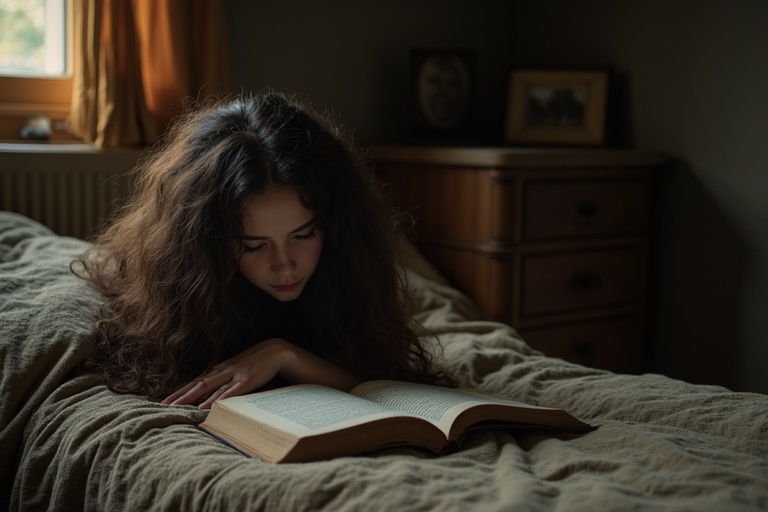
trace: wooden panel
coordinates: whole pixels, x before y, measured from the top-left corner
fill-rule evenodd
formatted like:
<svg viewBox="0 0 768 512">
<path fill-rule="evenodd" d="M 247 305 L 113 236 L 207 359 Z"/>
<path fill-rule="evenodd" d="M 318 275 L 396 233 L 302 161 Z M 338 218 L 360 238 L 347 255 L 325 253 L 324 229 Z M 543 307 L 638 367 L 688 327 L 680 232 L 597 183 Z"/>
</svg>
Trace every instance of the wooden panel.
<svg viewBox="0 0 768 512">
<path fill-rule="evenodd" d="M 640 280 L 642 264 L 641 247 L 629 247 L 627 248 L 575 253 L 562 253 L 524 256 L 522 262 L 522 317 L 528 317 L 547 314 L 555 314 L 583 309 L 627 304 L 637 301 L 641 296 Z"/>
<path fill-rule="evenodd" d="M 425 192 L 428 188 L 430 174 L 424 171 L 418 166 L 403 164 L 380 166 L 377 170 L 378 177 L 385 183 L 385 190 L 396 208 L 400 209 L 407 214 L 417 218 L 423 206 Z"/>
<path fill-rule="evenodd" d="M 490 216 L 490 227 L 489 238 L 504 243 L 512 243 L 519 239 L 518 231 L 518 223 L 516 217 L 517 205 L 516 196 L 517 189 L 515 180 L 511 179 L 506 179 L 490 178 L 490 199 L 488 205 Z"/>
<path fill-rule="evenodd" d="M 420 248 L 422 252 L 448 280 L 450 284 L 460 290 L 473 300 L 484 317 L 499 320 L 508 319 L 513 308 L 513 292 L 515 285 L 511 260 L 507 258 L 500 258 L 470 249 L 425 245 Z"/>
<path fill-rule="evenodd" d="M 634 179 L 598 179 L 543 181 L 530 181 L 525 183 L 524 188 L 525 215 L 524 234 L 526 241 L 586 237 L 637 234 L 644 232 L 648 227 L 648 196 L 645 181 L 638 177 Z"/>
<path fill-rule="evenodd" d="M 492 191 L 488 173 L 471 168 L 427 166 L 419 167 L 411 165 L 381 165 L 377 171 L 379 175 L 390 187 L 396 205 L 413 218 L 419 237 L 423 239 L 444 239 L 465 242 L 485 241 L 489 238 L 491 229 L 490 210 Z"/>
<path fill-rule="evenodd" d="M 576 363 L 588 366 L 608 369 L 615 372 L 634 373 L 642 371 L 644 367 L 643 350 L 643 332 L 638 328 L 640 324 L 639 318 L 635 316 L 625 316 L 563 326 L 524 331 L 520 332 L 524 339 L 533 347 L 548 356 L 561 358 Z"/>
<path fill-rule="evenodd" d="M 430 230 L 423 236 L 462 240 L 467 241 L 479 239 L 482 235 L 478 230 L 480 212 L 484 211 L 480 202 L 481 196 L 478 184 L 477 171 L 472 169 L 456 168 L 446 168 L 440 170 L 440 179 L 435 181 L 428 192 L 427 200 L 430 207 L 434 206 L 434 213 L 430 212 L 429 224 Z"/>
<path fill-rule="evenodd" d="M 485 257 L 490 270 L 488 290 L 485 301 L 481 302 L 485 305 L 481 309 L 489 319 L 509 322 L 513 311 L 517 308 L 515 291 L 519 286 L 516 277 L 516 265 L 514 261 L 518 257 Z"/>
</svg>

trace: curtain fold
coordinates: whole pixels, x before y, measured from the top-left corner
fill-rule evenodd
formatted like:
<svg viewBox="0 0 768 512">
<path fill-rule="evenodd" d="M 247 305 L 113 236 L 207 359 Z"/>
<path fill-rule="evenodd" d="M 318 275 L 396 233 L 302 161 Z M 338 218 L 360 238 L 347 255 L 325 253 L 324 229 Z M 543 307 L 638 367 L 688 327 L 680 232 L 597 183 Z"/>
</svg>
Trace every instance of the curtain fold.
<svg viewBox="0 0 768 512">
<path fill-rule="evenodd" d="M 224 0 L 73 0 L 74 43 L 73 88 L 70 128 L 73 133 L 99 147 L 139 146 L 153 143 L 167 128 L 170 121 L 184 110 L 185 101 L 202 99 L 208 96 L 229 91 L 229 61 Z"/>
</svg>

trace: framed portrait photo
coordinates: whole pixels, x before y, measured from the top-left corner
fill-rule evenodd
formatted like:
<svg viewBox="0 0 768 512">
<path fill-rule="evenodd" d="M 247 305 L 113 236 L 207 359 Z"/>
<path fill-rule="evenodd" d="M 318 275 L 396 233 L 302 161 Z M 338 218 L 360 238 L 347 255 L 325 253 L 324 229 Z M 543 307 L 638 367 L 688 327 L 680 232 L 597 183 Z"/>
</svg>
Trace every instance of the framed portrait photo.
<svg viewBox="0 0 768 512">
<path fill-rule="evenodd" d="M 610 72 L 606 69 L 590 70 L 545 70 L 523 69 L 511 71 L 509 76 L 507 110 L 505 116 L 505 141 L 512 144 L 574 145 L 604 145 Z"/>
<path fill-rule="evenodd" d="M 475 55 L 471 50 L 442 50 L 412 49 L 411 54 L 411 63 L 412 131 L 414 136 L 440 138 L 469 135 L 472 131 Z"/>
</svg>

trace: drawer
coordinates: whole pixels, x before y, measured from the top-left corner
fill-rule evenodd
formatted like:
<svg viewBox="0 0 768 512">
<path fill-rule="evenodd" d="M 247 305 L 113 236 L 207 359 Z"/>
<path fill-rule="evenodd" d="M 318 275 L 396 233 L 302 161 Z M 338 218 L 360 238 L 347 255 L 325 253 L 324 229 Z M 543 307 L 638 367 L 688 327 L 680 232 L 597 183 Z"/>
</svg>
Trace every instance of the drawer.
<svg viewBox="0 0 768 512">
<path fill-rule="evenodd" d="M 638 234 L 647 230 L 649 221 L 649 200 L 647 182 L 639 176 L 628 178 L 592 179 L 546 181 L 529 180 L 524 184 L 524 192 L 523 237 L 528 241 L 604 236 Z"/>
<path fill-rule="evenodd" d="M 600 307 L 618 306 L 634 303 L 641 297 L 642 278 L 645 258 L 643 246 L 629 246 L 625 247 L 585 252 L 546 254 L 531 254 L 523 257 L 522 266 L 521 317 L 528 318 L 543 315 L 563 313 Z"/>
<path fill-rule="evenodd" d="M 524 331 L 520 333 L 528 344 L 548 356 L 555 357 L 586 366 L 606 369 L 622 373 L 639 373 L 645 369 L 642 329 L 638 318 L 634 316 L 625 316 L 605 319 L 598 321 Z"/>
</svg>

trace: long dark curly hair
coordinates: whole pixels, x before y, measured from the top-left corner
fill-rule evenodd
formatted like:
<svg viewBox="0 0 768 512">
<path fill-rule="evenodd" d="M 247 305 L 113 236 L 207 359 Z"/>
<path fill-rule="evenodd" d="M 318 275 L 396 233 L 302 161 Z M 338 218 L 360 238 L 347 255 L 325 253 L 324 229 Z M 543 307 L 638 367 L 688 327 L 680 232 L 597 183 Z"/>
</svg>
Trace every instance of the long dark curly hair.
<svg viewBox="0 0 768 512">
<path fill-rule="evenodd" d="M 88 367 L 103 373 L 107 385 L 116 392 L 132 392 L 162 398 L 220 361 L 223 345 L 241 332 L 253 306 L 237 284 L 238 264 L 232 244 L 243 238 L 242 213 L 246 199 L 274 185 L 297 188 L 306 207 L 313 210 L 324 237 L 323 252 L 310 284 L 303 292 L 313 311 L 306 320 L 318 345 L 361 378 L 388 378 L 423 382 L 450 381 L 418 335 L 423 334 L 407 313 L 404 274 L 395 261 L 399 236 L 392 211 L 359 150 L 344 138 L 336 126 L 291 96 L 273 92 L 257 95 L 242 95 L 197 106 L 175 123 L 163 144 L 137 167 L 138 191 L 117 218 L 94 241 L 93 246 L 72 265 L 75 273 L 95 284 L 108 300 L 97 322 L 98 350 Z"/>
</svg>

